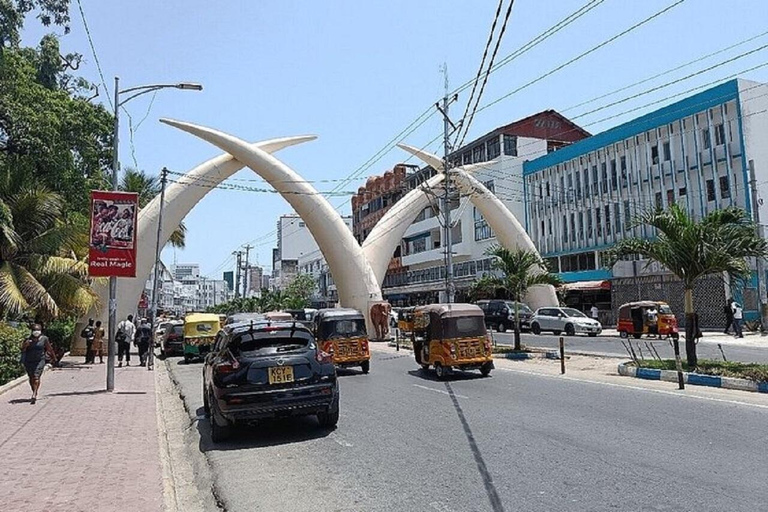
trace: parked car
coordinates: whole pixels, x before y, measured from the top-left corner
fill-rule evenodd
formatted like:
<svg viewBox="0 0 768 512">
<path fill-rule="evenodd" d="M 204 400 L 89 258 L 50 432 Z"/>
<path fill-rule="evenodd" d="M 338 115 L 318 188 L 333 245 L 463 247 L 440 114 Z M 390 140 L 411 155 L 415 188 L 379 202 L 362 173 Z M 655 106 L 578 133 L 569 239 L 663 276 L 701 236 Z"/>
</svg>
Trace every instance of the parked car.
<svg viewBox="0 0 768 512">
<path fill-rule="evenodd" d="M 557 335 L 563 332 L 567 335 L 573 335 L 577 333 L 585 333 L 591 337 L 597 336 L 602 330 L 601 324 L 596 320 L 588 317 L 582 312 L 574 308 L 562 307 L 544 307 L 536 310 L 531 320 L 531 331 L 535 334 L 539 334 L 543 331 L 550 331 Z"/>
<path fill-rule="evenodd" d="M 508 329 L 514 329 L 514 312 L 515 302 L 506 300 L 496 299 L 491 300 L 483 300 L 477 301 L 477 305 L 484 311 L 486 326 L 490 329 L 495 329 L 499 332 L 503 333 Z M 526 330 L 530 329 L 530 322 L 533 312 L 530 307 L 523 303 L 518 303 L 518 315 L 520 319 L 521 330 Z"/>
<path fill-rule="evenodd" d="M 155 332 L 155 345 L 156 347 L 160 346 L 163 337 L 169 325 L 171 325 L 173 321 L 165 320 L 161 320 L 157 325 Z"/>
<path fill-rule="evenodd" d="M 172 355 L 183 355 L 183 333 L 184 325 L 183 321 L 177 320 L 169 322 L 165 329 L 160 342 L 160 352 L 163 357 L 166 357 Z"/>
<path fill-rule="evenodd" d="M 210 417 L 212 440 L 217 443 L 227 438 L 235 424 L 248 423 L 267 418 L 307 415 L 316 415 L 321 426 L 325 428 L 335 427 L 339 418 L 339 390 L 333 356 L 320 349 L 309 329 L 297 322 L 252 322 L 232 324 L 219 331 L 211 351 L 204 360 L 203 373 L 203 397 L 205 413 Z"/>
</svg>

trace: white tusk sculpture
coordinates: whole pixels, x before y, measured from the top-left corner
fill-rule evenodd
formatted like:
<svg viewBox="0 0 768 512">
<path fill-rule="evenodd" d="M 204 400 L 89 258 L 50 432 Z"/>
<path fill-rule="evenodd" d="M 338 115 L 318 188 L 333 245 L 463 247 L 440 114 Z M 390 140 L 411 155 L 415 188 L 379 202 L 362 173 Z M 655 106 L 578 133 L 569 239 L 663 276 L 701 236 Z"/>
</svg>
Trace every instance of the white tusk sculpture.
<svg viewBox="0 0 768 512">
<path fill-rule="evenodd" d="M 539 253 L 525 230 L 516 218 L 501 200 L 468 172 L 479 166 L 467 166 L 453 169 L 450 171 L 461 191 L 468 194 L 472 203 L 482 214 L 495 233 L 498 241 L 502 246 L 510 250 L 519 248 Z M 526 300 L 533 309 L 550 306 L 555 306 L 559 304 L 553 285 L 538 285 L 530 288 L 526 296 Z M 441 158 L 417 148 L 404 144 L 398 144 L 399 147 L 419 158 L 437 170 L 442 171 L 443 163 Z M 368 237 L 372 237 L 381 223 L 390 224 L 394 221 L 390 215 L 400 203 L 408 197 L 409 193 L 381 218 Z M 390 258 L 393 253 L 398 239 L 387 254 Z M 410 200 L 416 201 L 425 194 L 422 193 Z M 408 205 L 401 205 L 401 211 L 405 209 Z M 421 208 L 414 209 L 417 215 Z M 427 205 L 422 202 L 422 208 Z M 412 217 L 406 226 L 412 222 Z M 372 256 L 366 250 L 366 255 Z M 537 269 L 540 273 L 544 269 Z"/>
<path fill-rule="evenodd" d="M 322 195 L 288 166 L 262 149 L 253 147 L 241 139 L 214 129 L 175 120 L 160 119 L 164 123 L 192 134 L 218 147 L 252 169 L 275 188 L 302 218 L 315 239 L 328 264 L 336 284 L 341 305 L 359 310 L 365 315 L 369 330 L 373 327 L 370 321 L 370 305 L 381 301 L 381 291 L 361 248 L 339 214 Z"/>
<path fill-rule="evenodd" d="M 212 188 L 242 169 L 245 165 L 226 153 L 204 162 L 188 172 L 182 179 L 182 183 L 170 183 L 166 189 L 165 205 L 161 232 L 161 245 L 164 246 L 172 233 L 191 210 Z M 140 211 L 137 220 L 137 247 L 136 278 L 119 278 L 117 292 L 118 320 L 122 320 L 129 314 L 134 313 L 154 263 L 156 236 L 160 200 L 158 195 Z M 314 135 L 270 139 L 255 143 L 251 146 L 266 152 L 272 153 L 288 147 L 316 139 Z M 100 312 L 92 311 L 79 321 L 75 332 L 79 333 L 88 318 L 101 319 L 106 330 L 108 318 L 108 286 L 104 284 L 97 284 L 93 286 L 99 296 L 101 305 Z M 83 355 L 85 350 L 85 340 L 76 335 L 71 351 L 73 355 Z M 200 186 L 188 184 L 198 182 Z"/>
</svg>

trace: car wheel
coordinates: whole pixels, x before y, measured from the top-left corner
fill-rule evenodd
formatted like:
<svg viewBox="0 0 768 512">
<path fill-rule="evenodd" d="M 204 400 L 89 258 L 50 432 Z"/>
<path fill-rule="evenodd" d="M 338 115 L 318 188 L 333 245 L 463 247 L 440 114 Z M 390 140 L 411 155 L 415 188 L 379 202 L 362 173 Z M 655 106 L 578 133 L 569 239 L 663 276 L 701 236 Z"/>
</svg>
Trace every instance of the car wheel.
<svg viewBox="0 0 768 512">
<path fill-rule="evenodd" d="M 504 322 L 499 322 L 497 325 L 497 332 L 502 333 L 506 332 L 506 324 L 505 326 Z"/>
<path fill-rule="evenodd" d="M 596 337 L 597 335 L 597 333 L 588 333 L 588 336 L 591 337 Z"/>
<path fill-rule="evenodd" d="M 362 371 L 364 374 L 368 374 L 370 370 L 370 362 L 369 360 L 361 363 L 361 367 Z"/>
<path fill-rule="evenodd" d="M 559 336 L 561 333 L 561 331 L 559 330 L 554 330 L 553 333 L 555 336 Z"/>
<path fill-rule="evenodd" d="M 436 375 L 439 380 L 445 380 L 447 376 L 447 371 L 445 367 L 440 363 L 439 362 L 435 362 L 434 364 L 435 370 Z"/>
<path fill-rule="evenodd" d="M 211 414 L 211 412 L 209 394 L 206 390 L 204 384 L 203 387 L 203 403 L 204 413 L 205 417 L 206 417 L 210 418 Z"/>
<path fill-rule="evenodd" d="M 184 354 L 184 360 L 185 364 L 190 364 L 192 360 L 192 356 L 189 354 Z"/>
<path fill-rule="evenodd" d="M 212 412 L 210 420 L 211 430 L 211 437 L 213 442 L 217 443 L 225 441 L 231 437 L 232 433 L 232 425 L 224 418 L 219 419 L 215 409 L 212 408 Z"/>
<path fill-rule="evenodd" d="M 317 415 L 318 421 L 321 427 L 326 428 L 335 428 L 337 425 L 339 420 L 340 410 L 338 403 L 338 401 L 334 401 L 335 405 L 330 406 L 326 412 L 320 413 Z"/>
<path fill-rule="evenodd" d="M 486 363 L 481 366 L 480 370 L 482 377 L 486 377 L 491 373 L 492 367 L 491 363 Z"/>
<path fill-rule="evenodd" d="M 540 335 L 541 334 L 541 330 L 539 324 L 535 322 L 531 324 L 531 329 L 532 333 L 536 335 Z"/>
<path fill-rule="evenodd" d="M 575 327 L 572 325 L 574 324 L 567 324 L 565 327 L 565 333 L 567 336 L 571 336 L 575 335 Z"/>
<path fill-rule="evenodd" d="M 633 333 L 633 337 L 636 339 L 640 339 L 642 337 L 642 333 Z"/>
</svg>

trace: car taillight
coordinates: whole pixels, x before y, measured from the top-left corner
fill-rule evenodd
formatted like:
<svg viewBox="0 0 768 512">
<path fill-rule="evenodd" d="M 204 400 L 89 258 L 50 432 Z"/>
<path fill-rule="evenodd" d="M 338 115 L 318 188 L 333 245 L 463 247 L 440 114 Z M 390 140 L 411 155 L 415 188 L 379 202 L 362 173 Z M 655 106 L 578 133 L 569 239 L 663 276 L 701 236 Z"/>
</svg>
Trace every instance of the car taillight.
<svg viewBox="0 0 768 512">
<path fill-rule="evenodd" d="M 229 374 L 234 372 L 239 369 L 239 364 L 236 360 L 235 362 L 227 362 L 219 363 L 214 366 L 214 372 L 218 374 Z"/>
<path fill-rule="evenodd" d="M 486 353 L 490 353 L 492 345 L 490 333 L 487 333 L 485 338 L 484 345 Z"/>
<path fill-rule="evenodd" d="M 333 362 L 333 356 L 332 352 L 330 353 L 323 350 L 318 349 L 316 355 L 316 361 L 322 364 L 331 363 Z"/>
<path fill-rule="evenodd" d="M 456 349 L 455 345 L 451 344 L 450 347 L 450 354 L 452 358 L 455 358 L 456 354 Z"/>
<path fill-rule="evenodd" d="M 322 346 L 322 350 L 331 356 L 335 355 L 334 354 L 334 346 L 332 341 L 326 341 Z"/>
</svg>

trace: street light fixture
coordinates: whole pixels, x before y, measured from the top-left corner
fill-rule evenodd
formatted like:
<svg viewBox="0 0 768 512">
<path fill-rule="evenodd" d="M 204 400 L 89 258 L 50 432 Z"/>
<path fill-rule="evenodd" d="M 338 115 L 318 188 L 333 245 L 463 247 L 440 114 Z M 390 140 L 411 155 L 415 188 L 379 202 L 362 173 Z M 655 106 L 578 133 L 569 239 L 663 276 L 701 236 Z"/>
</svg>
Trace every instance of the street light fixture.
<svg viewBox="0 0 768 512">
<path fill-rule="evenodd" d="M 203 89 L 200 84 L 184 82 L 172 84 L 153 84 L 131 87 L 123 90 L 119 90 L 119 77 L 115 77 L 114 98 L 113 158 L 112 167 L 112 190 L 117 191 L 119 187 L 119 153 L 119 111 L 124 104 L 141 95 L 163 89 L 170 88 L 199 91 Z M 111 276 L 109 280 L 109 317 L 108 348 L 107 377 L 107 391 L 114 391 L 115 347 L 114 342 L 115 338 L 117 321 L 117 277 Z M 121 101 L 120 96 L 129 93 L 134 93 Z"/>
</svg>

